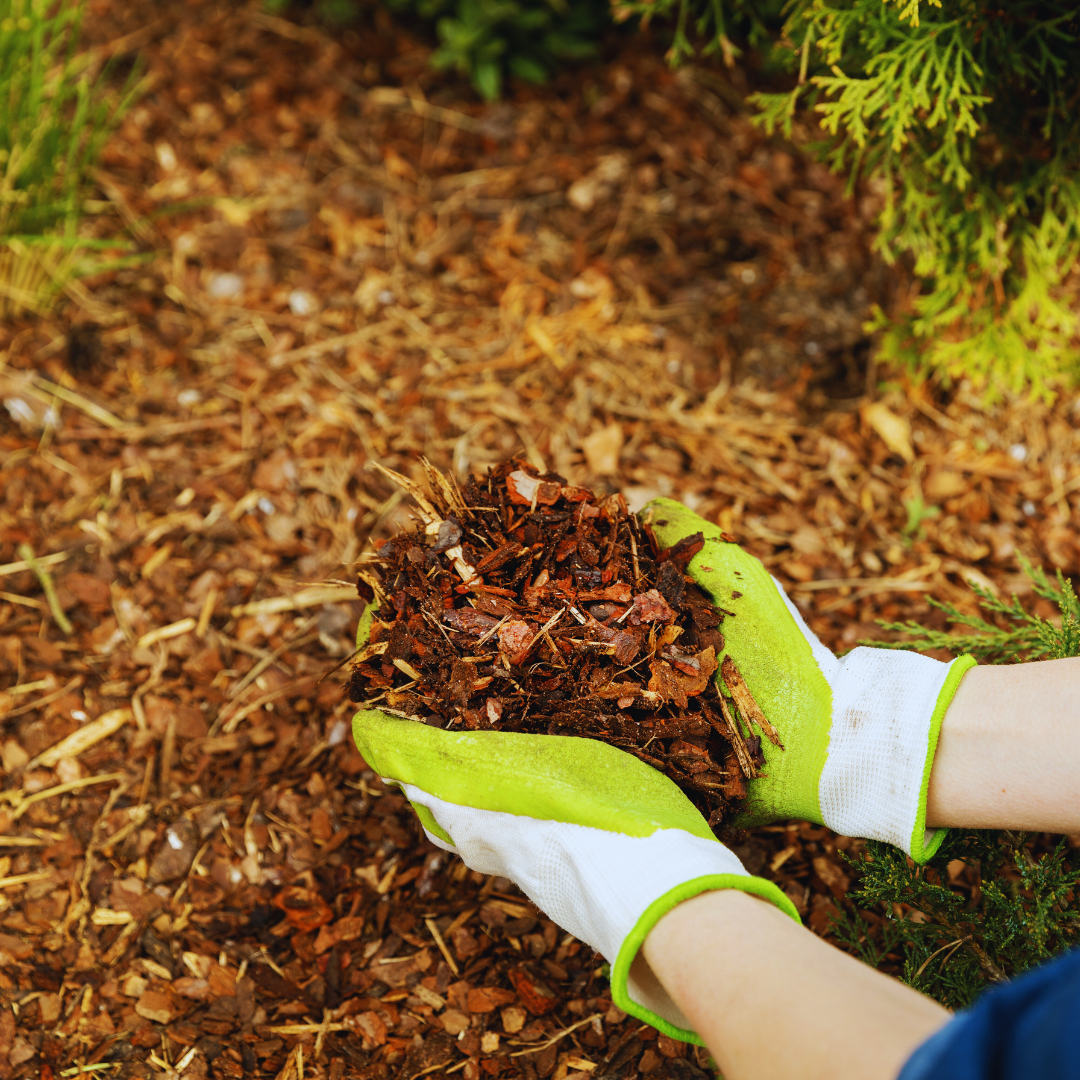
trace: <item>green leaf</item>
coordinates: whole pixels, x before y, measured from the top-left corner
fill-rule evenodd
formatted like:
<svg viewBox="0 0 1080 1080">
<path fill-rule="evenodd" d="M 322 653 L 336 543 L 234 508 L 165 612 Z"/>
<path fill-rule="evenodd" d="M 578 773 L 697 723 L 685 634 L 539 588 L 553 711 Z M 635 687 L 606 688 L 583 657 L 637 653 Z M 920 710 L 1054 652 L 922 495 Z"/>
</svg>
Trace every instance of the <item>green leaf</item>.
<svg viewBox="0 0 1080 1080">
<path fill-rule="evenodd" d="M 544 82 L 548 77 L 549 73 L 546 67 L 537 61 L 530 57 L 519 54 L 509 57 L 508 66 L 513 74 L 527 81 L 537 84 Z"/>
<path fill-rule="evenodd" d="M 500 67 L 495 61 L 485 61 L 476 65 L 473 71 L 473 82 L 480 95 L 489 101 L 497 100 L 501 92 L 502 77 Z"/>
</svg>

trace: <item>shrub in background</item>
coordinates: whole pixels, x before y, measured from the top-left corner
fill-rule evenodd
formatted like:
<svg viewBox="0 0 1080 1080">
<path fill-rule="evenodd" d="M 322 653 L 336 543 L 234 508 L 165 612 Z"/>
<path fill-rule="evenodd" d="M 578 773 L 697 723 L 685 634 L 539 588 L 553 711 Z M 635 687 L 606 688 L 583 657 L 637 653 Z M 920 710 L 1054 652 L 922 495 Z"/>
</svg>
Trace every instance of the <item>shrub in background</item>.
<svg viewBox="0 0 1080 1080">
<path fill-rule="evenodd" d="M 76 55 L 82 11 L 81 0 L 0 0 L 0 175 L 0 316 L 46 309 L 75 270 L 83 245 L 77 234 L 93 171 L 105 141 L 114 129 L 135 87 L 131 80 L 119 100 L 105 91 L 106 72 L 91 76 L 86 54 Z"/>
<path fill-rule="evenodd" d="M 832 930 L 848 950 L 876 967 L 890 959 L 901 962 L 903 981 L 952 1009 L 967 1007 L 987 987 L 1018 974 L 1080 942 L 1080 911 L 1074 894 L 1080 880 L 1080 861 L 1063 838 L 1051 851 L 1041 851 L 1025 833 L 952 830 L 929 865 L 916 868 L 899 849 L 871 840 L 862 860 L 850 860 L 861 875 L 856 888 L 847 895 L 850 902 L 833 922 Z M 949 864 L 958 861 L 978 869 L 978 883 L 970 895 L 950 883 Z"/>
<path fill-rule="evenodd" d="M 850 861 L 861 877 L 832 928 L 848 950 L 875 966 L 899 961 L 905 981 L 951 1008 L 965 1007 L 983 988 L 1020 973 L 1080 941 L 1080 851 L 1070 850 L 1068 842 L 1006 831 L 952 830 L 928 866 L 914 866 L 902 852 L 885 844 L 869 841 L 864 858 Z M 1058 572 L 1056 582 L 1021 560 L 1036 595 L 1058 604 L 1061 624 L 1027 612 L 1015 596 L 1008 603 L 973 585 L 983 618 L 931 600 L 953 624 L 965 627 L 961 633 L 928 630 L 915 623 L 881 623 L 884 628 L 905 633 L 907 639 L 890 647 L 923 650 L 946 648 L 955 653 L 967 652 L 989 662 L 1028 661 L 1080 655 L 1080 605 L 1070 582 Z M 948 873 L 958 862 L 977 868 L 977 878 L 970 892 L 957 886 Z"/>
<path fill-rule="evenodd" d="M 437 69 L 451 68 L 469 76 L 476 90 L 488 101 L 501 96 L 505 74 L 536 83 L 546 81 L 562 63 L 592 56 L 596 50 L 595 42 L 608 18 L 604 0 L 385 0 L 392 11 L 434 21 L 440 44 L 431 59 Z"/>
<path fill-rule="evenodd" d="M 929 0 L 790 0 L 775 34 L 770 0 L 613 0 L 618 17 L 672 17 L 677 21 L 671 55 L 674 62 L 692 53 L 685 32 L 687 22 L 733 57 L 725 43 L 729 24 L 766 46 L 770 61 L 784 63 L 798 79 L 790 93 L 758 93 L 751 98 L 766 129 L 789 133 L 800 101 L 816 111 L 829 139 L 816 147 L 837 171 L 877 181 L 885 201 L 876 245 L 888 262 L 906 255 L 922 288 L 907 311 L 877 312 L 873 327 L 881 332 L 881 359 L 903 362 L 916 371 L 934 368 L 953 378 L 969 375 L 991 394 L 1028 387 L 1047 397 L 1054 382 L 1080 376 L 1080 279 L 1073 269 L 1080 251 L 1080 17 L 1074 2 L 1018 0 Z"/>
<path fill-rule="evenodd" d="M 610 9 L 600 0 L 383 0 L 388 8 L 410 18 L 433 22 L 440 41 L 432 63 L 467 73 L 483 98 L 497 98 L 508 74 L 539 82 L 566 60 L 590 56 L 601 33 L 612 21 L 650 23 L 670 35 L 669 61 L 678 65 L 701 51 L 735 64 L 748 44 L 768 69 L 787 68 L 793 89 L 751 97 L 764 127 L 790 134 L 797 108 L 815 110 L 827 136 L 813 147 L 851 181 L 868 178 L 885 198 L 876 245 L 887 262 L 904 257 L 920 285 L 901 310 L 876 313 L 868 329 L 880 332 L 879 358 L 905 364 L 917 375 L 933 369 L 952 379 L 969 376 L 992 395 L 1029 388 L 1044 398 L 1080 372 L 1080 174 L 1080 13 L 1070 0 L 828 0 L 610 0 Z M 362 0 L 316 0 L 316 8 L 341 19 Z M 290 0 L 266 0 L 280 9 Z"/>
</svg>

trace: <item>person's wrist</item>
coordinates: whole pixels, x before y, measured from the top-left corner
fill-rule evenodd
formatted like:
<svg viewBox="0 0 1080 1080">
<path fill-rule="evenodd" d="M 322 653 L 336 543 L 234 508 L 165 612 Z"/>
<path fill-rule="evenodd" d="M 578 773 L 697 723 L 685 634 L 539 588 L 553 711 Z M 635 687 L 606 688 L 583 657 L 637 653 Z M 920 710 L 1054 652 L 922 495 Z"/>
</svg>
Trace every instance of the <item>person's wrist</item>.
<svg viewBox="0 0 1080 1080">
<path fill-rule="evenodd" d="M 695 939 L 705 924 L 714 925 L 723 930 L 735 927 L 752 912 L 761 911 L 762 905 L 776 907 L 764 897 L 736 889 L 718 889 L 700 893 L 674 906 L 656 922 L 642 944 L 641 959 L 657 974 L 670 979 L 672 970 L 678 967 L 678 958 L 682 950 L 679 942 Z"/>
<path fill-rule="evenodd" d="M 656 922 L 644 942 L 632 968 L 632 976 L 638 984 L 652 986 L 654 994 L 662 993 L 680 1010 L 703 1040 L 708 1041 L 707 1019 L 712 1015 L 725 1012 L 729 1003 L 715 999 L 715 992 L 725 993 L 728 986 L 736 996 L 742 983 L 737 966 L 747 953 L 738 943 L 746 926 L 757 926 L 764 920 L 766 924 L 791 925 L 778 908 L 765 897 L 736 889 L 718 889 L 703 892 L 675 906 Z M 702 952 L 706 952 L 717 966 L 727 969 L 728 975 L 704 1003 L 695 977 L 694 960 Z"/>
</svg>

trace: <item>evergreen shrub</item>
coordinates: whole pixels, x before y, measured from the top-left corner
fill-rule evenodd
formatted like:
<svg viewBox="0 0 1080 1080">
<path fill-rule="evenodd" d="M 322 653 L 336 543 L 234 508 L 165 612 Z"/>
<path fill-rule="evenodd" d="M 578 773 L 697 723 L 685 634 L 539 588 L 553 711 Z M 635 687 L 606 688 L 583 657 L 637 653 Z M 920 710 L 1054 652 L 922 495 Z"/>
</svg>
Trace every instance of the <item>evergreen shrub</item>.
<svg viewBox="0 0 1080 1080">
<path fill-rule="evenodd" d="M 1043 397 L 1080 374 L 1080 115 L 1080 7 L 1066 0 L 695 0 L 612 0 L 607 14 L 617 22 L 651 23 L 670 38 L 669 60 L 676 65 L 702 52 L 735 64 L 748 45 L 770 72 L 786 69 L 789 90 L 752 95 L 764 128 L 791 134 L 798 109 L 810 109 L 824 131 L 813 147 L 852 184 L 866 179 L 883 197 L 876 245 L 887 262 L 903 258 L 918 282 L 909 297 L 888 313 L 877 310 L 868 328 L 880 332 L 879 359 L 902 363 L 918 374 L 934 369 L 953 379 L 969 377 L 992 395 L 1029 388 Z M 508 73 L 536 82 L 565 60 L 589 55 L 606 21 L 602 0 L 384 0 L 393 11 L 435 22 L 440 43 L 432 62 L 466 72 L 485 98 L 497 97 Z"/>
<path fill-rule="evenodd" d="M 563 62 L 591 57 L 597 51 L 595 42 L 608 16 L 603 0 L 385 0 L 390 10 L 403 14 L 412 14 L 434 21 L 440 44 L 432 57 L 432 65 L 443 70 L 449 68 L 469 76 L 476 90 L 487 100 L 500 98 L 506 74 L 534 83 L 545 82 Z"/>
<path fill-rule="evenodd" d="M 1028 387 L 1047 397 L 1055 384 L 1080 375 L 1080 277 L 1074 269 L 1080 246 L 1080 8 L 1066 0 L 1035 3 L 1030 0 L 790 0 L 778 27 L 770 0 L 613 0 L 617 17 L 673 15 L 677 22 L 670 56 L 675 62 L 691 54 L 686 23 L 733 58 L 729 27 L 766 48 L 768 61 L 785 65 L 796 80 L 790 91 L 753 95 L 763 126 L 789 134 L 799 105 L 815 111 L 826 136 L 815 147 L 852 184 L 868 178 L 885 198 L 876 243 L 887 262 L 905 256 L 921 287 L 906 310 L 876 313 L 871 327 L 881 332 L 879 359 L 898 361 L 919 372 L 932 367 L 953 378 L 970 377 L 992 395 Z"/>
</svg>

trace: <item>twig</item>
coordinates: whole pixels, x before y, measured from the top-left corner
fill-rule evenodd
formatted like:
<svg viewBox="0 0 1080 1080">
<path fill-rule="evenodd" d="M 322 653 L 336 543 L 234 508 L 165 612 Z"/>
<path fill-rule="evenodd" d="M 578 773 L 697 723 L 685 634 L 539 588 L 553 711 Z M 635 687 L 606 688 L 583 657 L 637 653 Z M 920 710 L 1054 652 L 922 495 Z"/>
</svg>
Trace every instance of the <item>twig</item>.
<svg viewBox="0 0 1080 1080">
<path fill-rule="evenodd" d="M 967 935 L 954 942 L 949 943 L 943 946 L 928 956 L 915 974 L 914 979 L 918 979 L 926 968 L 932 959 L 947 949 L 954 951 L 958 948 L 965 942 L 971 940 L 971 935 Z M 943 966 L 949 957 L 942 961 Z M 951 956 L 952 952 L 948 955 Z"/>
<path fill-rule="evenodd" d="M 233 607 L 230 614 L 235 618 L 251 615 L 280 613 L 325 604 L 359 599 L 355 586 L 342 587 L 338 586 L 330 587 L 319 586 L 302 590 L 291 596 L 273 597 Z"/>
<path fill-rule="evenodd" d="M 160 788 L 159 795 L 166 798 L 170 797 L 172 759 L 175 749 L 176 715 L 174 711 L 169 717 L 163 741 L 160 768 Z"/>
<path fill-rule="evenodd" d="M 107 427 L 116 429 L 126 426 L 124 422 L 108 411 L 76 393 L 41 377 L 37 375 L 34 380 L 37 386 L 51 395 L 78 409 Z"/>
<path fill-rule="evenodd" d="M 425 923 L 436 944 L 454 975 L 458 977 L 460 973 L 456 963 L 449 950 L 433 919 L 427 918 Z"/>
<path fill-rule="evenodd" d="M 320 616 L 316 615 L 305 621 L 292 636 L 286 639 L 279 647 L 259 661 L 241 680 L 233 690 L 228 694 L 230 700 L 234 700 L 270 666 L 285 653 L 294 648 L 298 648 L 317 639 L 318 635 L 314 635 L 305 639 L 304 635 L 318 620 Z"/>
<path fill-rule="evenodd" d="M 477 649 L 485 643 L 507 622 L 514 616 L 510 614 L 503 616 L 497 623 L 489 628 L 477 641 L 475 647 Z M 533 643 L 535 645 L 535 638 Z"/>
<path fill-rule="evenodd" d="M 65 551 L 41 557 L 36 560 L 39 566 L 51 566 L 67 560 L 75 552 L 71 551 Z M 6 576 L 32 569 L 31 564 L 23 560 L 7 564 L 0 565 L 0 576 Z"/>
<path fill-rule="evenodd" d="M 20 716 L 49 704 L 82 685 L 83 680 L 82 676 L 76 676 L 63 687 L 45 696 L 26 703 L 0 716 L 0 720 L 6 720 Z"/>
<path fill-rule="evenodd" d="M 51 575 L 42 563 L 35 555 L 30 545 L 25 543 L 20 543 L 17 550 L 29 569 L 35 574 L 45 595 L 51 615 L 59 628 L 65 635 L 70 636 L 74 628 L 61 608 Z"/>
<path fill-rule="evenodd" d="M 47 609 L 47 605 L 39 600 L 7 592 L 0 592 L 0 600 L 19 605 L 29 607 L 43 611 Z"/>
<path fill-rule="evenodd" d="M 412 1075 L 408 1080 L 419 1080 L 419 1078 L 444 1068 L 451 1062 L 452 1058 L 448 1058 L 445 1062 L 430 1066 Z"/>
<path fill-rule="evenodd" d="M 223 727 L 224 733 L 232 733 L 242 720 L 265 705 L 277 700 L 298 689 L 306 683 L 316 680 L 318 676 L 314 674 L 309 674 L 257 699 L 253 702 L 229 716 Z M 221 720 L 220 716 L 215 722 L 215 728 Z"/>
<path fill-rule="evenodd" d="M 567 1035 L 591 1022 L 604 1014 L 596 1013 L 562 1030 L 543 1042 L 524 1050 L 514 1052 L 507 1056 L 516 1057 L 541 1051 L 561 1040 Z"/>
<path fill-rule="evenodd" d="M 163 645 L 159 645 L 158 656 L 148 677 L 135 691 L 131 699 L 131 706 L 139 731 L 145 731 L 149 727 L 142 701 L 143 696 L 160 683 L 162 674 L 168 663 L 168 651 Z"/>
<path fill-rule="evenodd" d="M 192 617 L 187 617 L 176 622 L 148 631 L 139 638 L 136 644 L 136 648 L 148 648 L 152 645 L 181 636 L 195 629 L 196 625 L 196 619 Z"/>
<path fill-rule="evenodd" d="M 196 638 L 201 639 L 205 636 L 219 595 L 219 590 L 215 587 L 211 587 L 206 593 L 194 631 Z"/>
<path fill-rule="evenodd" d="M 17 820 L 30 806 L 46 799 L 101 783 L 106 783 L 126 780 L 125 773 L 109 773 L 73 780 L 35 793 L 18 799 L 22 792 L 3 792 L 10 798 L 13 794 L 17 803 L 11 819 Z"/>
<path fill-rule="evenodd" d="M 92 746 L 115 733 L 131 719 L 133 714 L 130 709 L 119 708 L 108 711 L 44 751 L 28 764 L 27 769 L 40 768 L 53 768 L 62 758 L 76 758 Z"/>
<path fill-rule="evenodd" d="M 23 874 L 0 878 L 0 889 L 10 888 L 47 879 L 53 876 L 53 870 L 47 870 L 27 873 Z"/>
<path fill-rule="evenodd" d="M 725 738 L 730 742 L 735 751 L 741 771 L 747 779 L 755 778 L 758 774 L 741 731 L 733 716 L 723 695 L 718 693 L 720 708 L 727 730 L 723 731 L 717 723 L 711 709 L 705 705 L 705 713 L 713 727 Z"/>
<path fill-rule="evenodd" d="M 397 108 L 416 113 L 420 117 L 473 133 L 483 134 L 486 130 L 483 121 L 457 111 L 433 105 L 419 98 L 414 97 L 395 87 L 374 87 L 362 96 L 372 104 Z"/>
<path fill-rule="evenodd" d="M 783 750 L 784 748 L 778 733 L 758 705 L 732 658 L 728 655 L 724 659 L 720 667 L 721 678 L 734 699 L 744 720 L 757 726 L 773 744 Z"/>
</svg>

